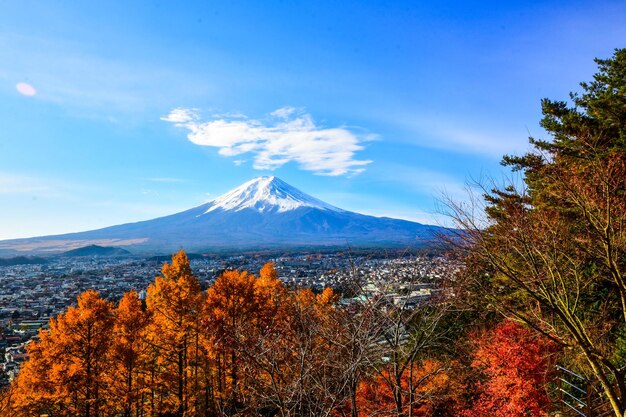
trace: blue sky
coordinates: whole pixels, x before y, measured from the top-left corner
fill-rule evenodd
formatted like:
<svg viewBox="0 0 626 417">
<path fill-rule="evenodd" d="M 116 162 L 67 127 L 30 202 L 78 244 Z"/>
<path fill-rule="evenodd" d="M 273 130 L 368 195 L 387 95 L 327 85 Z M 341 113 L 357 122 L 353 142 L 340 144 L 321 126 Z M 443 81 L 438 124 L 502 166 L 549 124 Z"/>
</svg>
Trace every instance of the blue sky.
<svg viewBox="0 0 626 417">
<path fill-rule="evenodd" d="M 507 173 L 499 164 L 502 154 L 525 152 L 529 133 L 540 137 L 540 98 L 562 99 L 596 71 L 593 57 L 609 57 L 615 47 L 626 47 L 626 4 L 622 1 L 309 1 L 113 1 L 99 2 L 4 0 L 0 7 L 0 239 L 79 231 L 169 214 L 199 205 L 258 175 L 275 175 L 306 192 L 344 209 L 436 223 L 436 201 L 442 190 L 461 200 L 466 180 L 501 176 Z"/>
</svg>

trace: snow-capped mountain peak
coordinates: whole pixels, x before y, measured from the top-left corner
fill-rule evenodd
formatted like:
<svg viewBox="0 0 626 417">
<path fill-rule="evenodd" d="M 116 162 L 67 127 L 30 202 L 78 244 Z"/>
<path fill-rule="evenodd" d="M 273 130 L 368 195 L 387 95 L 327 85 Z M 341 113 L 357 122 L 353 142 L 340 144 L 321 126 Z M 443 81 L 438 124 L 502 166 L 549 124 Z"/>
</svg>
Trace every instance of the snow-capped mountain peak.
<svg viewBox="0 0 626 417">
<path fill-rule="evenodd" d="M 156 254 L 175 251 L 181 248 L 198 252 L 220 250 L 247 250 L 322 247 L 327 248 L 353 246 L 368 247 L 412 247 L 424 245 L 445 229 L 402 220 L 369 216 L 336 208 L 304 193 L 275 177 L 258 177 L 210 202 L 164 217 L 71 234 L 5 241 L 0 241 L 0 253 L 42 253 L 61 252 L 90 245 L 109 245 L 122 246 L 134 252 Z"/>
<path fill-rule="evenodd" d="M 220 209 L 226 211 L 238 211 L 246 209 L 253 209 L 260 212 L 284 212 L 304 207 L 309 207 L 326 210 L 341 212 L 342 210 L 315 198 L 293 187 L 276 177 L 272 176 L 256 177 L 208 203 L 208 207 L 204 214 L 212 212 Z"/>
</svg>

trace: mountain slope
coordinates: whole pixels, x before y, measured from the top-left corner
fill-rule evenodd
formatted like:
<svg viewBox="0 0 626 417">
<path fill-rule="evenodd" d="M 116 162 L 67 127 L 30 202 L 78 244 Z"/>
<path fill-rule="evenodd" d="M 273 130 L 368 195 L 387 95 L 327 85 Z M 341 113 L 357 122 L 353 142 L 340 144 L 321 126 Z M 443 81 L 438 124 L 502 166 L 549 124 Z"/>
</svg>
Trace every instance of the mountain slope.
<svg viewBox="0 0 626 417">
<path fill-rule="evenodd" d="M 275 177 L 258 177 L 210 202 L 183 212 L 151 220 L 109 227 L 97 230 L 54 236 L 6 241 L 0 241 L 0 250 L 10 250 L 22 252 L 50 252 L 65 251 L 92 244 L 99 245 L 132 248 L 133 252 L 155 252 L 172 251 L 182 247 L 188 250 L 200 251 L 222 249 L 252 249 L 321 246 L 418 246 L 428 242 L 442 228 L 401 220 L 369 216 L 343 210 L 308 195 Z"/>
</svg>

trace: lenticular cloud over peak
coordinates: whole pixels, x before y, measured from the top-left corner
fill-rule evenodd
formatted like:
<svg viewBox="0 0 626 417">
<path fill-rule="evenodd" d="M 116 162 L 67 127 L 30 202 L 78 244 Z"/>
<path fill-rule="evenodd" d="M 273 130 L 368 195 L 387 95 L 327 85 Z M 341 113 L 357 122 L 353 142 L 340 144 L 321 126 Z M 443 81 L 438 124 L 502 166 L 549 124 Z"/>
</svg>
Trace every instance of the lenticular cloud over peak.
<svg viewBox="0 0 626 417">
<path fill-rule="evenodd" d="M 196 145 L 213 147 L 217 148 L 220 155 L 227 157 L 251 154 L 254 169 L 265 170 L 273 170 L 291 161 L 297 162 L 300 168 L 317 174 L 334 176 L 361 173 L 371 161 L 355 159 L 355 153 L 363 149 L 360 137 L 344 127 L 327 128 L 317 125 L 310 114 L 291 107 L 283 107 L 272 112 L 264 120 L 223 115 L 214 117 L 205 121 L 201 120 L 196 109 L 176 108 L 160 119 L 188 130 L 187 138 Z"/>
</svg>

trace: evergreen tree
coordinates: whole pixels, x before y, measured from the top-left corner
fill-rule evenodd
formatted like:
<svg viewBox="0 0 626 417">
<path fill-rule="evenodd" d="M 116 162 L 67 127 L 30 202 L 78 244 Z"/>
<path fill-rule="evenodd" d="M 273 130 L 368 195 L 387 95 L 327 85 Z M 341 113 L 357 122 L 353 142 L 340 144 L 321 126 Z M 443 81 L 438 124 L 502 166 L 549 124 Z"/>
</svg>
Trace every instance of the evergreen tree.
<svg viewBox="0 0 626 417">
<path fill-rule="evenodd" d="M 582 94 L 571 94 L 572 106 L 564 101 L 542 100 L 542 125 L 552 140 L 530 139 L 536 150 L 520 157 L 506 156 L 503 163 L 523 173 L 524 189 L 512 185 L 486 194 L 488 227 L 482 229 L 467 210 L 453 205 L 454 215 L 464 230 L 459 236 L 460 248 L 467 253 L 467 279 L 459 287 L 472 287 L 481 299 L 513 319 L 524 322 L 567 349 L 568 359 L 579 371 L 588 373 L 601 384 L 603 395 L 609 400 L 615 417 L 626 416 L 626 369 L 616 345 L 626 323 L 626 49 L 619 49 L 611 59 L 597 60 L 599 70 L 591 83 L 581 83 Z"/>
</svg>

